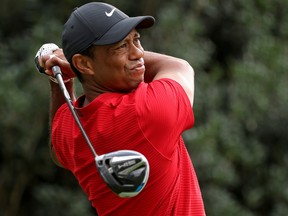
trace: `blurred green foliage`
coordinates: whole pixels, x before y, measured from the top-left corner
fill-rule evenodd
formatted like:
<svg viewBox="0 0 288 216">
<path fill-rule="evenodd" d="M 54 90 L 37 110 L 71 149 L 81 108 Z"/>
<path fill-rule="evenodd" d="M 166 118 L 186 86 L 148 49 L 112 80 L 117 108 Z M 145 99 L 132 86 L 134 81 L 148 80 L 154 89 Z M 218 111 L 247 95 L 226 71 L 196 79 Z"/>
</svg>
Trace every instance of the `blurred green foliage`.
<svg viewBox="0 0 288 216">
<path fill-rule="evenodd" d="M 216 1 L 162 0 L 120 1 L 105 1 L 113 4 L 132 16 L 150 14 L 156 16 L 157 22 L 153 28 L 142 32 L 142 43 L 145 49 L 168 54 L 186 59 L 195 68 L 196 92 L 194 109 L 196 121 L 194 128 L 184 133 L 185 140 L 199 178 L 206 210 L 209 216 L 227 215 L 240 216 L 288 216 L 288 159 L 287 155 L 288 151 L 288 87 L 288 1 L 272 0 L 232 0 Z M 43 43 L 52 42 L 61 45 L 61 35 L 62 27 L 73 8 L 87 2 L 79 0 L 46 1 L 40 0 L 2 0 L 0 11 L 0 101 L 0 137 L 0 216 L 43 216 L 47 215 L 62 216 L 96 215 L 94 211 L 72 175 L 66 171 L 55 166 L 51 161 L 48 154 L 48 134 L 49 89 L 46 77 L 36 73 L 33 60 L 36 52 Z"/>
</svg>

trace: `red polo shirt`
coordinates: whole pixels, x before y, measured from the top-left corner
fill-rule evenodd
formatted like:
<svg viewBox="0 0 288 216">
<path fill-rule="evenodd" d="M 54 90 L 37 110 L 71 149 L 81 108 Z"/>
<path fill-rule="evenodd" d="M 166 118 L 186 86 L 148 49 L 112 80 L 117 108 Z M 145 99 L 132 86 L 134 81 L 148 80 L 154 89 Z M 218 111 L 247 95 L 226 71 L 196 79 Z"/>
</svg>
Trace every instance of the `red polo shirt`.
<svg viewBox="0 0 288 216">
<path fill-rule="evenodd" d="M 132 198 L 120 198 L 109 189 L 101 178 L 96 168 L 94 158 L 90 150 L 73 118 L 66 103 L 58 110 L 54 118 L 52 128 L 52 142 L 58 158 L 62 165 L 74 174 L 83 190 L 87 195 L 100 216 L 162 216 L 166 215 L 185 216 L 205 216 L 202 198 L 195 172 L 181 135 L 185 130 L 192 127 L 194 123 L 194 118 L 191 106 L 188 98 L 182 87 L 176 82 L 170 79 L 162 79 L 148 83 L 141 83 L 136 90 L 128 94 L 114 93 L 106 93 L 99 96 L 87 106 L 77 109 L 81 121 L 98 155 L 118 150 L 130 149 L 140 152 L 146 156 L 150 165 L 150 174 L 147 184 L 141 193 Z M 79 98 L 74 106 L 78 107 L 83 98 Z"/>
</svg>

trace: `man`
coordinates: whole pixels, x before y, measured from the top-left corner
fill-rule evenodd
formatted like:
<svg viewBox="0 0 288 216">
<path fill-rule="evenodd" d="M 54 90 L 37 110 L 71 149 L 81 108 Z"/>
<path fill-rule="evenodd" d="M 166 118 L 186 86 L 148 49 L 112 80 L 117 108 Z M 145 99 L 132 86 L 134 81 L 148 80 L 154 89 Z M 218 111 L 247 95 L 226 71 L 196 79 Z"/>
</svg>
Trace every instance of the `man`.
<svg viewBox="0 0 288 216">
<path fill-rule="evenodd" d="M 66 87 L 73 99 L 77 112 L 84 127 L 98 154 L 103 154 L 118 150 L 128 149 L 137 151 L 146 156 L 150 165 L 150 175 L 146 186 L 137 196 L 130 198 L 120 198 L 110 190 L 101 178 L 95 166 L 94 158 L 88 146 L 85 142 L 67 106 L 57 83 L 50 81 L 51 91 L 51 121 L 52 135 L 51 154 L 54 161 L 59 165 L 71 171 L 75 176 L 99 215 L 124 216 L 130 215 L 157 216 L 170 215 L 201 216 L 205 215 L 203 203 L 196 175 L 183 141 L 181 135 L 185 130 L 192 127 L 194 123 L 194 118 L 192 109 L 194 97 L 194 71 L 186 61 L 173 57 L 145 51 L 141 45 L 138 29 L 151 27 L 154 23 L 154 18 L 150 16 L 134 17 L 129 17 L 115 7 L 103 3 L 93 2 L 82 6 L 73 12 L 64 27 L 62 42 L 64 57 L 61 49 L 55 50 L 52 55 L 41 57 L 40 62 L 48 75 L 52 76 L 51 67 L 58 64 L 62 70 Z M 74 72 L 81 82 L 85 94 L 76 100 L 73 91 L 73 82 Z"/>
</svg>

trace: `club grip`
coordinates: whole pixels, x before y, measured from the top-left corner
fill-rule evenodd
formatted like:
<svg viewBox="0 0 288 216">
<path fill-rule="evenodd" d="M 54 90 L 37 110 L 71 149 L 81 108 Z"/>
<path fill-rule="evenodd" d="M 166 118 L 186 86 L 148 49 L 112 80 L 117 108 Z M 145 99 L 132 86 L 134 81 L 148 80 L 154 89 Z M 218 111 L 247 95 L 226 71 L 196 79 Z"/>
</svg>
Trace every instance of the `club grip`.
<svg viewBox="0 0 288 216">
<path fill-rule="evenodd" d="M 54 75 L 55 78 L 59 73 L 59 75 L 63 75 L 62 74 L 60 67 L 56 65 L 57 66 L 53 66 L 52 69 L 52 71 Z"/>
</svg>

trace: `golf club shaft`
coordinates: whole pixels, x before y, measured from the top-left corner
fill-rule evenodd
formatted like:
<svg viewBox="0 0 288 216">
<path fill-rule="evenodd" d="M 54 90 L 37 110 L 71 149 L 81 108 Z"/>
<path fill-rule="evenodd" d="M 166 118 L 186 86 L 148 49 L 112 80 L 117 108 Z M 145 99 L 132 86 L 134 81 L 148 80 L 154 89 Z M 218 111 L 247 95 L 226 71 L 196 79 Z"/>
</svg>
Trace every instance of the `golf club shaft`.
<svg viewBox="0 0 288 216">
<path fill-rule="evenodd" d="M 79 128 L 84 137 L 92 152 L 95 158 L 96 157 L 98 156 L 84 129 L 76 112 L 74 107 L 70 96 L 67 90 L 62 77 L 62 73 L 60 67 L 58 66 L 53 66 L 52 69 L 54 75 L 58 82 L 58 84 L 61 90 L 71 112 Z"/>
</svg>

